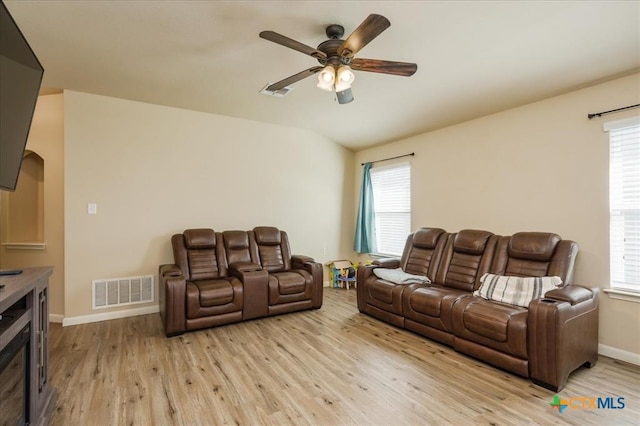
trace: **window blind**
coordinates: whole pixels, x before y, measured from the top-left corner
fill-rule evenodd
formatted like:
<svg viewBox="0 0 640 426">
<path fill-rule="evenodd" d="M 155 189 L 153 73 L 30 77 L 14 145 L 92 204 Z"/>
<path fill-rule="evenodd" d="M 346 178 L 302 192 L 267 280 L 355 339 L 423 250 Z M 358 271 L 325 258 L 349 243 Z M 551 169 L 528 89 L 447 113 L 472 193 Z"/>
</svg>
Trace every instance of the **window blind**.
<svg viewBox="0 0 640 426">
<path fill-rule="evenodd" d="M 410 163 L 402 163 L 390 166 L 378 168 L 372 168 L 370 172 L 373 190 L 375 217 L 376 240 L 378 252 L 382 254 L 401 255 L 408 235 L 411 228 L 410 220 L 411 216 L 411 190 Z"/>
<path fill-rule="evenodd" d="M 629 119 L 606 123 L 603 129 L 609 132 L 610 148 L 610 245 L 610 276 L 612 288 L 635 291 L 640 292 L 640 116 Z"/>
</svg>

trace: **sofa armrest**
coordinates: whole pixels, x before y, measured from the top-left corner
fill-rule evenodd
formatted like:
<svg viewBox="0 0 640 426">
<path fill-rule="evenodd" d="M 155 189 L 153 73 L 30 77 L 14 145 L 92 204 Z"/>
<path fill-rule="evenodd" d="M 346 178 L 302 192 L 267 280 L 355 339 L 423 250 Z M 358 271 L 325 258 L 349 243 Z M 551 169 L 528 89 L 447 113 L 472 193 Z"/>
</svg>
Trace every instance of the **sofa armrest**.
<svg viewBox="0 0 640 426">
<path fill-rule="evenodd" d="M 183 275 L 182 271 L 177 265 L 171 264 L 160 265 L 159 271 L 160 279 L 171 277 L 180 277 Z"/>
<path fill-rule="evenodd" d="M 372 265 L 375 266 L 387 268 L 398 268 L 400 265 L 400 259 L 396 258 L 382 258 L 373 261 Z"/>
<path fill-rule="evenodd" d="M 258 271 L 263 270 L 261 266 L 255 263 L 247 262 L 239 262 L 229 265 L 229 269 L 230 271 L 245 272 Z"/>
<path fill-rule="evenodd" d="M 568 285 L 563 287 L 551 290 L 545 293 L 544 299 L 551 299 L 564 302 L 569 302 L 572 306 L 591 299 L 595 296 L 593 290 L 577 285 Z"/>
<path fill-rule="evenodd" d="M 268 316 L 268 292 L 269 274 L 267 270 L 263 270 L 256 264 L 244 263 L 246 264 L 235 264 L 229 268 L 230 275 L 237 278 L 242 282 L 243 290 L 243 298 L 242 319 L 246 320 Z"/>
<path fill-rule="evenodd" d="M 534 383 L 557 392 L 564 387 L 571 372 L 583 365 L 593 366 L 598 359 L 599 295 L 599 288 L 588 288 L 575 285 L 570 285 L 546 293 L 544 298 L 536 299 L 530 303 L 527 323 L 529 366 L 529 374 Z"/>
<path fill-rule="evenodd" d="M 314 260 L 312 257 L 303 255 L 292 255 L 291 257 L 292 263 L 299 263 L 301 264 L 309 262 L 314 262 Z"/>
<path fill-rule="evenodd" d="M 292 267 L 294 269 L 303 269 L 312 275 L 312 308 L 321 308 L 323 301 L 323 273 L 324 269 L 322 264 L 314 261 L 314 259 L 308 256 L 300 255 L 291 255 Z"/>
<path fill-rule="evenodd" d="M 361 287 L 364 292 L 364 285 L 363 285 L 368 278 L 373 275 L 373 270 L 379 267 L 389 269 L 394 269 L 399 267 L 400 263 L 400 259 L 396 258 L 382 258 L 374 261 L 369 265 L 360 266 L 357 270 L 356 277 L 356 285 L 359 290 Z"/>
<path fill-rule="evenodd" d="M 375 263 L 370 265 L 361 266 L 357 269 L 356 276 L 357 305 L 360 312 L 364 313 L 366 304 L 366 295 L 369 291 L 366 287 L 366 283 L 367 279 L 373 275 L 373 270 L 376 268 L 381 267 L 381 265 Z"/>
<path fill-rule="evenodd" d="M 244 285 L 249 281 L 253 282 L 256 278 L 254 277 L 261 277 L 260 279 L 267 281 L 269 275 L 267 270 L 260 269 L 250 269 L 248 266 L 246 270 L 243 268 L 239 268 L 229 267 L 228 271 L 230 276 L 238 278 Z"/>
<path fill-rule="evenodd" d="M 175 265 L 161 265 L 159 268 L 159 291 L 160 313 L 167 337 L 184 333 L 186 327 L 186 315 L 185 311 L 186 291 L 186 280 L 182 273 L 181 269 Z"/>
</svg>

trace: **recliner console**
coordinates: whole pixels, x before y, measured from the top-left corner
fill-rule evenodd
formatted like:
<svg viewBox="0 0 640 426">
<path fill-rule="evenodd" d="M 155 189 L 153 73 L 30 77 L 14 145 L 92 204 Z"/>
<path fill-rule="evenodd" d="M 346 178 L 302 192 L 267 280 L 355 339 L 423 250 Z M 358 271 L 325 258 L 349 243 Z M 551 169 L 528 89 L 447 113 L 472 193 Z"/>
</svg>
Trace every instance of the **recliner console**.
<svg viewBox="0 0 640 426">
<path fill-rule="evenodd" d="M 190 229 L 171 237 L 175 264 L 167 264 L 159 266 L 160 296 L 160 312 L 166 335 L 171 336 L 181 334 L 186 331 L 199 329 L 263 317 L 321 307 L 323 294 L 322 265 L 307 256 L 291 255 L 287 234 L 273 227 L 257 227 L 250 231 L 232 231 L 216 232 L 211 229 Z"/>
</svg>

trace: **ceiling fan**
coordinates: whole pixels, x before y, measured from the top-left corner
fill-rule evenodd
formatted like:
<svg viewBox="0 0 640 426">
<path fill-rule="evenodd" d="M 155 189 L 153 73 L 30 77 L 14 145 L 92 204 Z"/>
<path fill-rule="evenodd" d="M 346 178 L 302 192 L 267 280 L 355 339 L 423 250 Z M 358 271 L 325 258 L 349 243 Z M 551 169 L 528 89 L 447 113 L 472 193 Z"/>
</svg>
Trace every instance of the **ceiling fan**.
<svg viewBox="0 0 640 426">
<path fill-rule="evenodd" d="M 413 75 L 417 69 L 417 64 L 373 59 L 355 58 L 354 56 L 365 46 L 390 26 L 390 21 L 382 15 L 371 14 L 343 41 L 344 29 L 341 25 L 333 24 L 326 27 L 326 34 L 329 39 L 319 44 L 317 49 L 272 31 L 263 31 L 258 35 L 262 38 L 308 55 L 316 59 L 322 66 L 315 66 L 288 77 L 265 88 L 266 91 L 275 92 L 312 75 L 319 73 L 317 87 L 330 92 L 335 91 L 339 104 L 346 104 L 354 100 L 351 89 L 351 85 L 355 77 L 352 70 L 373 72 L 407 77 Z"/>
</svg>

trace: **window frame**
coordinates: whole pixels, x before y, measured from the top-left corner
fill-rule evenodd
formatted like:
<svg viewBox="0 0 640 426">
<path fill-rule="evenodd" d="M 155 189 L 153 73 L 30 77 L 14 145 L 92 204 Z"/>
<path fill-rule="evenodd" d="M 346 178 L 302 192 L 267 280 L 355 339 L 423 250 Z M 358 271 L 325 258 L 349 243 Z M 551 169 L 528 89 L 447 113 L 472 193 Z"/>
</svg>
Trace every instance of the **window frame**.
<svg viewBox="0 0 640 426">
<path fill-rule="evenodd" d="M 411 162 L 407 161 L 397 162 L 392 164 L 375 167 L 370 168 L 370 174 L 374 195 L 374 212 L 375 216 L 376 252 L 369 254 L 375 257 L 401 257 L 406 239 L 411 232 L 411 222 L 412 218 L 411 201 L 411 191 L 412 187 L 411 170 Z M 379 211 L 376 207 L 376 187 L 374 175 L 381 172 L 392 169 L 397 169 L 401 168 L 408 168 L 408 195 L 407 199 L 408 203 L 408 212 L 397 212 L 400 213 L 405 213 L 408 215 L 407 234 L 402 237 L 402 246 L 399 253 L 393 253 L 384 250 L 384 244 L 381 244 L 378 222 L 379 216 Z"/>
<path fill-rule="evenodd" d="M 624 270 L 625 266 L 624 260 L 616 260 L 614 257 L 614 246 L 621 244 L 615 242 L 614 226 L 620 226 L 619 221 L 614 222 L 615 218 L 626 217 L 628 214 L 635 222 L 634 213 L 629 214 L 624 211 L 635 210 L 635 206 L 626 207 L 624 202 L 618 200 L 622 197 L 618 195 L 623 191 L 622 187 L 615 187 L 614 175 L 617 171 L 612 164 L 615 160 L 612 153 L 613 143 L 611 132 L 622 129 L 632 127 L 637 127 L 640 131 L 640 116 L 634 116 L 629 118 L 604 123 L 603 130 L 608 133 L 609 157 L 609 198 L 608 202 L 609 210 L 609 219 L 608 223 L 609 231 L 609 288 L 604 290 L 612 297 L 636 302 L 640 302 L 640 282 L 624 283 L 614 277 L 615 269 Z M 637 176 L 638 182 L 634 179 L 629 187 L 633 187 L 634 191 L 633 194 L 640 193 L 640 176 Z M 620 185 L 623 185 L 624 179 L 620 178 Z M 624 247 L 619 249 L 625 254 Z M 640 149 L 640 140 L 638 140 L 638 149 Z M 623 236 L 626 235 L 623 228 Z"/>
</svg>

